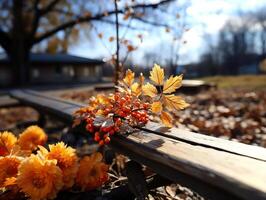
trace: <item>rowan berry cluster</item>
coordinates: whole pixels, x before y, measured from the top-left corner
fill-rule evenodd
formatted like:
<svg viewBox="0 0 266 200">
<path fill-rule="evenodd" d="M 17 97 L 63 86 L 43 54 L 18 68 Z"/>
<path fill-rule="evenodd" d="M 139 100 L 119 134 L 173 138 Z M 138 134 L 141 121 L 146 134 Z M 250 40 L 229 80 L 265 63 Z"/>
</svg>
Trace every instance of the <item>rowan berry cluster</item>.
<svg viewBox="0 0 266 200">
<path fill-rule="evenodd" d="M 174 94 L 177 89 L 182 86 L 182 75 L 178 76 L 171 76 L 165 81 L 164 71 L 160 66 L 155 64 L 150 73 L 150 77 L 151 83 L 145 83 L 144 77 L 141 73 L 136 81 L 135 73 L 128 69 L 124 78 L 120 81 L 115 93 L 108 96 L 104 95 L 98 95 L 90 99 L 89 105 L 76 111 L 74 115 L 75 118 L 74 125 L 78 125 L 82 121 L 86 121 L 86 130 L 91 134 L 95 141 L 100 145 L 109 144 L 111 136 L 118 133 L 121 134 L 131 132 L 133 128 L 144 126 L 149 120 L 149 115 L 154 115 L 160 118 L 161 122 L 167 127 L 171 127 L 173 119 L 169 111 L 184 109 L 188 105 L 181 97 Z"/>
<path fill-rule="evenodd" d="M 150 106 L 148 103 L 144 103 L 138 98 L 134 96 L 129 94 L 125 94 L 117 92 L 113 95 L 107 96 L 99 96 L 98 99 L 94 99 L 89 103 L 94 106 L 94 110 L 87 110 L 86 119 L 86 130 L 92 134 L 93 134 L 94 140 L 101 145 L 108 144 L 110 141 L 110 137 L 116 133 L 121 132 L 125 132 L 125 128 L 128 126 L 134 127 L 135 126 L 145 125 L 149 119 L 148 114 L 148 110 Z M 96 101 L 100 101 L 97 103 Z"/>
</svg>

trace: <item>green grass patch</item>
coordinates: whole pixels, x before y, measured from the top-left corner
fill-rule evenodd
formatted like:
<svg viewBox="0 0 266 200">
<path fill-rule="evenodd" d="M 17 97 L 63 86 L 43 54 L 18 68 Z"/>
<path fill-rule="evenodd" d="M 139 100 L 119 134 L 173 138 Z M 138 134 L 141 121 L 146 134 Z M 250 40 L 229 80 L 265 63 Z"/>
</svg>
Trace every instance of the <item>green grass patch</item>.
<svg viewBox="0 0 266 200">
<path fill-rule="evenodd" d="M 205 77 L 201 79 L 207 82 L 212 83 L 213 83 L 217 84 L 217 87 L 223 89 L 246 89 L 257 90 L 266 89 L 266 75 L 241 75 L 237 76 L 221 76 Z"/>
</svg>

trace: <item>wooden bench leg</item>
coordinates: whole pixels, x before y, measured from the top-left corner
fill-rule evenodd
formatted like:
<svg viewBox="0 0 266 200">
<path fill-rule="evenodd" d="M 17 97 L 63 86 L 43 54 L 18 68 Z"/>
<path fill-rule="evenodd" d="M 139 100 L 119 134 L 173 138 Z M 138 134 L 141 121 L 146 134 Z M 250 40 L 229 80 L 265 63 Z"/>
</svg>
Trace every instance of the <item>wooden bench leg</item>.
<svg viewBox="0 0 266 200">
<path fill-rule="evenodd" d="M 138 200 L 145 200 L 145 199 L 148 195 L 149 194 L 147 184 L 145 178 L 145 176 L 142 170 L 142 166 L 138 163 L 134 161 L 130 160 L 132 161 L 127 162 L 125 168 L 125 172 L 128 179 L 128 182 L 129 188 L 134 195 L 135 195 Z"/>
</svg>

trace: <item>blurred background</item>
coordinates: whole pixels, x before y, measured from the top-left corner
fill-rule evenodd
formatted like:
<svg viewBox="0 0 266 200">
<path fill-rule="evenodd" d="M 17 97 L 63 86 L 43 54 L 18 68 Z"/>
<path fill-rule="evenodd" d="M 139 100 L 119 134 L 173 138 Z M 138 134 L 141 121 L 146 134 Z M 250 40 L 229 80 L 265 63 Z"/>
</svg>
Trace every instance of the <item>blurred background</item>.
<svg viewBox="0 0 266 200">
<path fill-rule="evenodd" d="M 172 74 L 183 73 L 187 79 L 223 75 L 260 75 L 266 72 L 266 2 L 262 0 L 201 0 L 119 0 L 117 4 L 119 31 L 120 62 L 125 68 L 134 67 L 134 71 L 148 72 L 155 62 L 160 64 Z M 114 1 L 108 0 L 97 1 L 71 0 L 31 0 L 27 1 L 11 0 L 1 0 L 0 8 L 0 87 L 5 87 L 38 84 L 71 84 L 103 81 L 105 77 L 112 77 L 114 73 L 113 65 L 116 58 L 116 22 Z M 239 76 L 236 80 L 243 81 Z M 212 81 L 219 81 L 218 77 Z"/>
<path fill-rule="evenodd" d="M 0 0 L 0 94 L 4 95 L 8 88 L 25 87 L 38 90 L 52 90 L 57 89 L 57 95 L 63 98 L 84 102 L 90 97 L 101 90 L 112 90 L 112 81 L 118 80 L 127 68 L 133 69 L 137 74 L 141 72 L 148 77 L 149 71 L 155 62 L 166 69 L 167 74 L 178 74 L 183 73 L 185 79 L 181 93 L 191 105 L 188 109 L 173 114 L 176 119 L 176 126 L 182 128 L 206 134 L 238 140 L 245 143 L 266 146 L 266 11 L 266 0 L 121 0 L 117 1 L 107 0 L 26 0 Z M 22 121 L 36 120 L 37 113 L 29 109 L 15 108 L 0 108 L 0 129 L 9 128 Z M 0 104 L 4 105 L 11 100 L 1 99 Z M 99 83 L 106 83 L 99 89 Z"/>
</svg>

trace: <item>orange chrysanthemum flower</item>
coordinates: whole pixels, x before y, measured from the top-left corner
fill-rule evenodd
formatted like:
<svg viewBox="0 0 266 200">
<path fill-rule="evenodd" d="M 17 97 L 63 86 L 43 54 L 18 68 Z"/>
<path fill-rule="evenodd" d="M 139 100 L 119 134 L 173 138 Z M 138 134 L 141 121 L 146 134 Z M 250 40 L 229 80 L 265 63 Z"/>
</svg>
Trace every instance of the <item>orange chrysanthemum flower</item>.
<svg viewBox="0 0 266 200">
<path fill-rule="evenodd" d="M 36 155 L 32 155 L 23 161 L 22 161 L 18 169 L 17 184 L 21 191 L 25 193 L 32 200 L 38 200 L 51 199 L 55 198 L 58 192 L 63 186 L 62 176 L 62 172 L 58 166 L 56 166 L 56 160 L 46 160 L 42 159 Z"/>
<path fill-rule="evenodd" d="M 89 156 L 85 156 L 80 162 L 80 166 L 77 174 L 76 181 L 77 185 L 81 187 L 83 191 L 84 190 L 92 190 L 97 188 L 101 186 L 108 180 L 108 174 L 107 174 L 109 166 L 102 162 L 102 154 L 97 152 Z"/>
<path fill-rule="evenodd" d="M 38 145 L 44 145 L 47 140 L 47 136 L 43 130 L 40 127 L 36 126 L 30 126 L 21 134 L 20 134 L 19 138 L 18 143 L 21 148 L 21 150 L 30 150 L 32 151 L 36 149 Z"/>
<path fill-rule="evenodd" d="M 20 165 L 20 161 L 17 157 L 13 157 L 9 156 L 7 157 L 1 157 L 0 160 L 0 187 L 3 187 L 5 182 L 7 178 L 16 177 L 17 175 L 18 169 L 19 163 Z"/>
<path fill-rule="evenodd" d="M 13 134 L 13 133 L 5 131 L 6 132 L 0 133 L 0 156 L 5 156 L 10 154 L 11 150 L 15 145 L 17 141 L 17 139 Z"/>
<path fill-rule="evenodd" d="M 62 142 L 61 142 L 54 145 L 49 145 L 50 152 L 48 152 L 45 148 L 41 147 L 38 148 L 40 148 L 40 152 L 45 158 L 49 159 L 53 159 L 57 160 L 57 166 L 62 170 L 63 176 L 64 188 L 69 188 L 73 186 L 76 175 L 78 168 L 78 158 L 75 152 L 75 149 L 68 147 Z"/>
<path fill-rule="evenodd" d="M 16 185 L 16 182 L 17 178 L 16 177 L 12 177 L 10 178 L 6 178 L 6 179 L 3 185 L 5 187 L 11 187 Z"/>
</svg>

